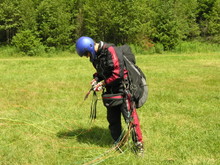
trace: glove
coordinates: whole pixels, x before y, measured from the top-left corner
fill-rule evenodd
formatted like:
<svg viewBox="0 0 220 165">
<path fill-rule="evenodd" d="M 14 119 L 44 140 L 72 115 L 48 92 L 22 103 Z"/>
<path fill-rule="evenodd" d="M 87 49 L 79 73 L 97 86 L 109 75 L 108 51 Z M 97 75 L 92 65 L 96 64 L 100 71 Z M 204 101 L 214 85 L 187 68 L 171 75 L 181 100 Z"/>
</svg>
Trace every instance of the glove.
<svg viewBox="0 0 220 165">
<path fill-rule="evenodd" d="M 97 85 L 97 80 L 95 79 L 93 79 L 90 83 L 93 88 L 95 85 Z"/>
<path fill-rule="evenodd" d="M 102 90 L 103 86 L 103 82 L 101 82 L 97 83 L 97 84 L 93 86 L 93 90 L 95 91 L 99 91 Z"/>
</svg>

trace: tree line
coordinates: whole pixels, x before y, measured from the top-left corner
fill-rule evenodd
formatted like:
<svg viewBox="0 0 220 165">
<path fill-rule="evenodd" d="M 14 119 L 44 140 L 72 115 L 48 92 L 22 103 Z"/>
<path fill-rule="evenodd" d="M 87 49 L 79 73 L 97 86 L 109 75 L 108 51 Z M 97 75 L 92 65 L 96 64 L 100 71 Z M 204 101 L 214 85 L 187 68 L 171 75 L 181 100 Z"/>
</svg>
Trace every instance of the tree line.
<svg viewBox="0 0 220 165">
<path fill-rule="evenodd" d="M 139 45 L 146 49 L 158 43 L 162 44 L 164 50 L 171 50 L 180 42 L 184 40 L 189 40 L 198 39 L 215 43 L 220 43 L 220 0 L 0 0 L 0 45 L 14 45 L 22 51 L 35 53 L 40 48 L 44 49 L 57 48 L 66 49 L 74 45 L 76 39 L 81 36 L 89 36 L 98 41 L 101 40 L 118 44 L 131 43 Z"/>
</svg>

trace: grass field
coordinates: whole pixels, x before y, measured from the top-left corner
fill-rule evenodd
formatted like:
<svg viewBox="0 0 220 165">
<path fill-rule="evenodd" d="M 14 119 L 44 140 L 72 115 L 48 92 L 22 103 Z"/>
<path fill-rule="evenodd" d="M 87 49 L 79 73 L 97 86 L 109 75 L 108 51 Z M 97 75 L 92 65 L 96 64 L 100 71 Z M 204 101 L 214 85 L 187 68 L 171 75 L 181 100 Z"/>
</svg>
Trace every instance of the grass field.
<svg viewBox="0 0 220 165">
<path fill-rule="evenodd" d="M 181 164 L 188 165 L 215 165 L 220 164 L 220 53 L 201 54 L 183 54 L 179 55 L 175 54 L 165 55 L 137 55 L 137 63 L 147 76 L 149 88 L 149 100 L 144 106 L 138 110 L 145 143 L 145 156 L 142 158 L 135 156 L 128 144 L 124 149 L 124 153 L 112 152 L 107 153 L 110 149 L 113 143 L 108 130 L 108 124 L 106 118 L 106 110 L 102 104 L 101 99 L 98 103 L 97 119 L 93 124 L 89 123 L 90 104 L 92 97 L 83 102 L 83 98 L 90 87 L 89 82 L 94 71 L 88 59 L 80 58 L 76 56 L 66 57 L 43 58 L 39 57 L 1 58 L 0 61 L 0 165 L 71 165 L 88 164 L 94 160 L 93 164 L 141 165 L 168 164 L 177 165 Z"/>
</svg>

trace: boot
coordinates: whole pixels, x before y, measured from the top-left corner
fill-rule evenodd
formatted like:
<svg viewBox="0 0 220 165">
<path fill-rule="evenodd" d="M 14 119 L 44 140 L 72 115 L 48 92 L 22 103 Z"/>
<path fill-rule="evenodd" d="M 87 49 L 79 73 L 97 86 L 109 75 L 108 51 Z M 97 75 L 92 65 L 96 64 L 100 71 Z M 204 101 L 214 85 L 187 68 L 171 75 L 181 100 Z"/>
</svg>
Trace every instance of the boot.
<svg viewBox="0 0 220 165">
<path fill-rule="evenodd" d="M 144 155 L 144 146 L 142 142 L 136 142 L 135 145 L 135 151 L 137 155 L 143 157 Z"/>
</svg>

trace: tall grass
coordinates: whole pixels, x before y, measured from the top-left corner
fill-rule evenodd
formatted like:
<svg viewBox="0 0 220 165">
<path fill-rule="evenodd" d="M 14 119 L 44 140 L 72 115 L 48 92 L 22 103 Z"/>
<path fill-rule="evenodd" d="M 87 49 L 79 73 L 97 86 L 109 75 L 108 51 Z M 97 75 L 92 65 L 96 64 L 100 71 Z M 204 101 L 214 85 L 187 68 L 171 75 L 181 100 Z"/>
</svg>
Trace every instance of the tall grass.
<svg viewBox="0 0 220 165">
<path fill-rule="evenodd" d="M 72 56 L 73 52 L 75 52 L 75 47 L 72 47 L 68 50 L 64 51 L 61 49 L 60 49 L 53 47 L 48 47 L 46 48 L 42 46 L 41 49 L 37 50 L 36 52 L 31 55 L 31 53 L 27 54 L 18 50 L 15 46 L 0 46 L 0 58 L 6 58 L 23 57 L 33 57 L 31 56 L 40 57 L 61 57 Z"/>
<path fill-rule="evenodd" d="M 14 55 L 18 56 L 18 53 L 15 47 L 9 46 L 0 46 L 0 58 L 6 58 L 16 56 Z"/>
<path fill-rule="evenodd" d="M 190 41 L 192 42 L 182 42 L 175 48 L 174 52 L 179 53 L 205 53 L 216 52 L 220 52 L 220 46 L 219 44 L 204 42 L 194 41 Z"/>
<path fill-rule="evenodd" d="M 106 110 L 103 106 L 100 100 L 98 104 L 97 120 L 93 123 L 89 123 L 89 114 L 92 95 L 83 103 L 83 99 L 90 87 L 89 83 L 94 70 L 88 59 L 75 56 L 69 57 L 66 55 L 65 57 L 43 58 L 38 57 L 6 58 L 0 59 L 0 71 L 1 75 L 0 82 L 0 164 L 6 165 L 17 164 L 31 164 L 36 165 L 40 164 L 49 165 L 53 164 L 72 165 L 76 165 L 85 163 L 95 160 L 101 161 L 100 164 L 174 164 L 178 165 L 181 164 L 209 164 L 211 165 L 220 164 L 220 154 L 219 150 L 220 128 L 219 122 L 220 92 L 220 53 L 202 53 L 198 54 L 184 54 L 180 55 L 172 54 L 164 56 L 158 55 L 150 55 L 152 56 L 140 55 L 137 56 L 137 63 L 147 75 L 149 88 L 149 101 L 138 111 L 145 143 L 145 155 L 142 159 L 136 156 L 128 145 L 123 148 L 124 153 L 112 152 L 107 153 L 112 146 L 113 141 L 110 136 L 106 119 Z M 103 157 L 100 157 L 103 153 L 107 154 Z"/>
<path fill-rule="evenodd" d="M 152 47 L 147 46 L 149 47 L 148 48 L 144 48 L 139 45 L 135 44 L 129 44 L 134 54 L 165 54 L 176 53 L 180 54 L 203 53 L 220 52 L 220 45 L 218 44 L 206 42 L 196 41 L 183 41 L 178 44 L 173 50 L 168 51 L 164 51 L 164 49 L 163 45 L 159 43 L 149 45 Z M 47 47 L 42 46 L 41 49 L 37 50 L 37 54 L 33 55 L 39 57 L 45 57 L 68 56 L 72 56 L 73 52 L 75 52 L 75 47 L 74 45 L 67 49 L 66 50 L 66 51 L 53 47 Z M 13 46 L 0 46 L 0 58 L 19 57 L 23 57 L 28 56 L 28 55 L 22 52 L 20 52 Z"/>
<path fill-rule="evenodd" d="M 177 53 L 181 54 L 202 53 L 219 52 L 220 52 L 220 45 L 216 43 L 203 42 L 199 41 L 181 41 L 173 50 L 165 51 L 164 50 L 163 44 L 157 43 L 150 45 L 153 47 L 149 47 L 144 49 L 138 45 L 135 45 L 131 44 L 132 51 L 136 54 L 164 54 Z"/>
</svg>

